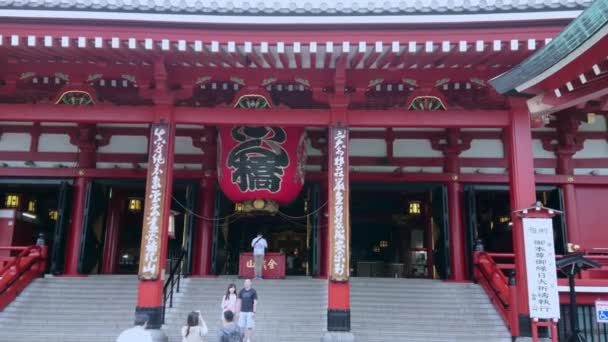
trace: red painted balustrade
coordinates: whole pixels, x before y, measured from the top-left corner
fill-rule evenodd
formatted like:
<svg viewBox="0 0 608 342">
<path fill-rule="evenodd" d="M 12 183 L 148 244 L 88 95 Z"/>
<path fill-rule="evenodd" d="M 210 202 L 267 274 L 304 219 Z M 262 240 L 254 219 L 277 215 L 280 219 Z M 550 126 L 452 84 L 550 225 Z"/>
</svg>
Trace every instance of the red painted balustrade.
<svg viewBox="0 0 608 342">
<path fill-rule="evenodd" d="M 0 251 L 8 251 L 10 256 L 4 256 L 0 257 L 0 311 L 3 311 L 5 307 L 19 295 L 34 279 L 43 275 L 45 271 L 46 267 L 48 247 L 35 245 L 24 247 L 0 247 Z"/>
<path fill-rule="evenodd" d="M 482 286 L 487 293 L 511 332 L 512 336 L 518 336 L 519 330 L 517 315 L 517 301 L 511 299 L 516 298 L 517 294 L 516 285 L 509 285 L 508 274 L 514 271 L 514 254 L 510 253 L 500 253 L 474 252 L 474 278 L 476 282 Z M 585 257 L 595 261 L 603 266 L 599 269 L 591 269 L 580 272 L 576 282 L 577 286 L 608 286 L 608 255 L 586 254 Z M 568 286 L 568 280 L 561 277 L 558 281 L 558 285 L 563 286 Z M 560 302 L 567 304 L 568 300 L 564 292 L 564 296 L 560 295 Z M 585 297 L 581 297 L 579 302 L 585 302 Z M 564 256 L 556 255 L 557 260 Z"/>
<path fill-rule="evenodd" d="M 519 325 L 517 305 L 517 291 L 515 284 L 509 284 L 509 280 L 503 271 L 502 265 L 497 264 L 491 254 L 486 252 L 474 252 L 474 279 L 486 292 L 510 331 L 512 336 L 519 336 Z"/>
</svg>

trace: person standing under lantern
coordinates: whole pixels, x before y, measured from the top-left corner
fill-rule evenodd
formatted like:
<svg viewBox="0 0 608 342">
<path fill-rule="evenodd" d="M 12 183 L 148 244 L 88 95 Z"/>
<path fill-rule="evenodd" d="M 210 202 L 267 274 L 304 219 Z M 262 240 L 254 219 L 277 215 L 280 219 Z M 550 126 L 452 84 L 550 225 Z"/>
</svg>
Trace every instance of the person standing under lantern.
<svg viewBox="0 0 608 342">
<path fill-rule="evenodd" d="M 260 231 L 252 241 L 251 245 L 253 249 L 255 275 L 255 279 L 262 279 L 262 272 L 264 264 L 264 260 L 265 250 L 268 246 L 267 241 L 263 237 L 262 233 Z"/>
</svg>

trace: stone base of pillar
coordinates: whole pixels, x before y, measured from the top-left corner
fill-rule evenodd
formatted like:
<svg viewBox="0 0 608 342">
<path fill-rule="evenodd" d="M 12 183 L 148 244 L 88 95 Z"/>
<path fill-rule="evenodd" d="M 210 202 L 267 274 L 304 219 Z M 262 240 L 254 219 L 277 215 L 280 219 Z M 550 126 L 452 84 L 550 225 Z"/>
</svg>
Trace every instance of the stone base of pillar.
<svg viewBox="0 0 608 342">
<path fill-rule="evenodd" d="M 166 334 L 164 330 L 158 329 L 150 329 L 146 330 L 149 331 L 153 342 L 168 342 L 168 337 Z"/>
<path fill-rule="evenodd" d="M 353 342 L 356 340 L 355 339 L 354 335 L 350 332 L 331 332 L 327 331 L 329 332 L 325 332 L 321 339 L 321 342 Z"/>
</svg>

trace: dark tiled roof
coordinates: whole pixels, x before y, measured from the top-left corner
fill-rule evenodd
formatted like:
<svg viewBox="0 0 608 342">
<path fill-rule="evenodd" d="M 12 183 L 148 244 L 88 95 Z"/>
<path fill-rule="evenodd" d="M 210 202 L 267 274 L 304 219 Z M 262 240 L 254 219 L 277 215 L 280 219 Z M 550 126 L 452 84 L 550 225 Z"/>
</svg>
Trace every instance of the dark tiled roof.
<svg viewBox="0 0 608 342">
<path fill-rule="evenodd" d="M 608 0 L 597 0 L 548 44 L 543 48 L 506 73 L 490 81 L 499 93 L 505 94 L 513 91 L 518 87 L 526 82 L 535 78 L 559 62 L 579 47 L 586 41 L 599 31 L 603 27 L 608 24 Z"/>
<path fill-rule="evenodd" d="M 204 14 L 251 15 L 374 15 L 386 14 L 393 15 L 442 13 L 449 14 L 544 11 L 583 9 L 590 5 L 593 0 L 0 0 L 0 8 L 9 9 L 70 10 L 125 12 L 175 13 Z"/>
</svg>

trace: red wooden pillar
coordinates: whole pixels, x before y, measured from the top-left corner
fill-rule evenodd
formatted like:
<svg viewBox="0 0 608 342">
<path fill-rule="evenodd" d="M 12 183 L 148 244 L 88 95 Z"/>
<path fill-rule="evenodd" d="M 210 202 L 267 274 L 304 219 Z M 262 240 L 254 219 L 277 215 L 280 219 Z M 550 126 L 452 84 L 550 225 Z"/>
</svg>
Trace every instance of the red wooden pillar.
<svg viewBox="0 0 608 342">
<path fill-rule="evenodd" d="M 462 213 L 462 187 L 458 180 L 458 176 L 454 175 L 451 181 L 447 184 L 448 200 L 448 206 L 450 230 L 450 253 L 451 281 L 461 282 L 466 280 L 465 256 L 464 231 Z"/>
<path fill-rule="evenodd" d="M 161 119 L 161 123 L 152 125 L 149 141 L 149 157 L 148 161 L 144 215 L 144 225 L 142 233 L 142 241 L 140 255 L 139 283 L 136 313 L 145 313 L 149 316 L 148 329 L 160 329 L 162 322 L 163 289 L 168 243 L 168 227 L 171 203 L 173 172 L 173 163 L 175 136 L 175 124 L 164 124 Z"/>
<path fill-rule="evenodd" d="M 580 244 L 580 230 L 578 222 L 576 200 L 576 194 L 575 185 L 571 183 L 567 183 L 562 185 L 564 204 L 564 212 L 566 227 L 566 241 L 570 243 L 576 244 Z"/>
<path fill-rule="evenodd" d="M 75 181 L 75 187 L 73 197 L 71 216 L 71 222 L 67 238 L 64 275 L 69 276 L 74 276 L 78 275 L 78 264 L 84 219 L 84 214 L 88 179 L 86 178 L 85 171 L 81 170 L 78 177 Z M 78 167 L 82 169 L 96 168 L 96 158 L 95 125 L 80 125 L 76 136 L 71 137 L 71 142 L 79 147 L 78 158 Z"/>
<path fill-rule="evenodd" d="M 584 139 L 578 135 L 578 131 L 581 121 L 577 118 L 576 111 L 563 113 L 558 120 L 558 144 L 554 150 L 557 157 L 557 174 L 569 176 L 568 181 L 574 181 L 574 167 L 573 158 L 574 154 L 583 148 Z M 575 187 L 573 183 L 567 183 L 562 185 L 566 230 L 566 241 L 576 244 L 580 243 L 580 235 L 577 215 Z"/>
<path fill-rule="evenodd" d="M 216 180 L 213 176 L 203 178 L 200 185 L 199 198 L 199 212 L 202 217 L 197 220 L 197 225 L 195 247 L 195 261 L 194 276 L 210 276 L 212 268 L 212 253 L 213 231 L 213 223 L 212 219 L 214 214 L 215 204 Z"/>
<path fill-rule="evenodd" d="M 536 200 L 534 172 L 532 140 L 529 114 L 524 103 L 514 101 L 511 113 L 511 122 L 506 135 L 508 145 L 510 165 L 509 171 L 510 181 L 510 198 L 511 210 L 517 210 L 528 207 L 534 204 Z M 518 307 L 521 323 L 522 334 L 530 330 L 527 281 L 522 219 L 516 215 L 512 215 L 513 229 L 513 246 L 515 257 L 515 267 L 518 298 Z"/>
<path fill-rule="evenodd" d="M 84 221 L 84 212 L 88 179 L 81 176 L 76 179 L 72 203 L 71 218 L 72 218 L 67 238 L 65 262 L 64 275 L 69 276 L 74 276 L 78 275 L 78 270 L 77 272 L 82 232 Z"/>
<path fill-rule="evenodd" d="M 122 222 L 127 205 L 127 199 L 124 193 L 120 191 L 112 191 L 112 198 L 110 199 L 109 210 L 106 221 L 106 229 L 104 243 L 102 266 L 102 274 L 113 274 L 117 272 L 120 231 Z"/>
<path fill-rule="evenodd" d="M 329 128 L 328 141 L 329 146 L 328 153 L 328 195 L 329 227 L 328 231 L 329 241 L 329 256 L 328 306 L 327 327 L 328 334 L 324 338 L 325 342 L 333 340 L 336 334 L 353 336 L 350 332 L 350 287 L 349 283 L 350 269 L 350 226 L 349 193 L 349 152 L 348 128 L 340 126 L 333 126 Z"/>
<path fill-rule="evenodd" d="M 443 152 L 444 156 L 444 172 L 452 174 L 451 181 L 447 184 L 448 200 L 448 210 L 450 233 L 450 257 L 451 281 L 465 281 L 467 277 L 465 262 L 465 247 L 462 205 L 462 186 L 459 181 L 460 165 L 460 160 L 459 155 L 470 147 L 470 139 L 463 139 L 460 130 L 455 128 L 449 128 L 446 133 L 446 142 L 442 144 L 436 143 L 435 147 Z"/>
</svg>

